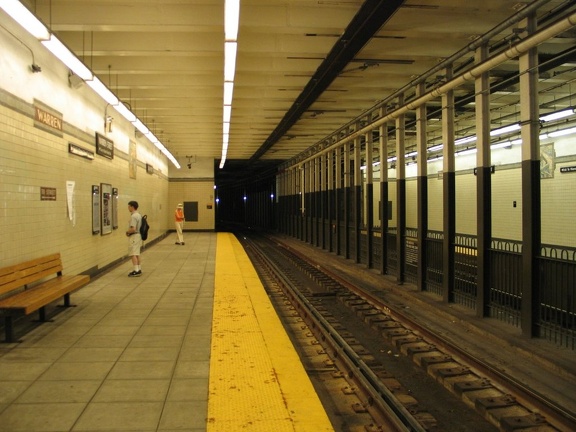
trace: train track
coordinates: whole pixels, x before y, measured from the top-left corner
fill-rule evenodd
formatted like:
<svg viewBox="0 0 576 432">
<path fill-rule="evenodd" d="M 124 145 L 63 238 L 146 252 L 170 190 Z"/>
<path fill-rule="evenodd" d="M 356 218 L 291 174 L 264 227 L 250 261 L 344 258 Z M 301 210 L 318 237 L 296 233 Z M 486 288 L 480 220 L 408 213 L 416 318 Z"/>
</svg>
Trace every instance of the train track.
<svg viewBox="0 0 576 432">
<path fill-rule="evenodd" d="M 447 341 L 416 322 L 400 310 L 395 309 L 367 290 L 353 284 L 278 242 L 248 234 L 239 237 L 257 269 L 275 280 L 333 359 L 339 369 L 344 372 L 365 408 L 373 418 L 375 431 L 431 431 L 450 430 L 449 426 L 439 425 L 434 416 L 422 409 L 420 404 L 386 369 L 346 328 L 347 324 L 342 325 L 325 306 L 328 298 L 335 299 L 347 308 L 386 343 L 440 384 L 499 431 L 576 431 L 576 420 L 573 415 L 509 376 Z"/>
</svg>

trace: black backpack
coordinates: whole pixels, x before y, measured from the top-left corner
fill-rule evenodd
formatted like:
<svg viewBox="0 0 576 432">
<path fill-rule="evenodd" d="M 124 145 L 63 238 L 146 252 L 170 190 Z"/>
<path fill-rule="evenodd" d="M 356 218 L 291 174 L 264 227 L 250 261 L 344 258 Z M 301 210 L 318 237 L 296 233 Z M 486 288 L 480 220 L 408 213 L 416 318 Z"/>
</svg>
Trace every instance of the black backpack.
<svg viewBox="0 0 576 432">
<path fill-rule="evenodd" d="M 147 215 L 143 215 L 140 229 L 140 232 L 142 240 L 147 240 L 148 236 L 148 232 L 150 228 L 150 227 L 147 221 Z"/>
</svg>

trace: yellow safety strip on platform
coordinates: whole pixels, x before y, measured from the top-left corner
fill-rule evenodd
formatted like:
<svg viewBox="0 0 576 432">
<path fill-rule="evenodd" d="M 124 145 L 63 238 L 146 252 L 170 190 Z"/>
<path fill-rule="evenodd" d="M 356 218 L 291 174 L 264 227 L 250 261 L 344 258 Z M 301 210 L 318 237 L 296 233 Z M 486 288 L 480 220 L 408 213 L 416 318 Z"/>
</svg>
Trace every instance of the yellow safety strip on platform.
<svg viewBox="0 0 576 432">
<path fill-rule="evenodd" d="M 284 329 L 249 259 L 241 245 L 232 234 L 219 233 L 217 237 L 216 267 L 210 369 L 207 431 L 235 432 L 244 430 L 270 432 L 294 431 L 303 432 L 333 431 L 333 428 L 289 338 Z"/>
</svg>

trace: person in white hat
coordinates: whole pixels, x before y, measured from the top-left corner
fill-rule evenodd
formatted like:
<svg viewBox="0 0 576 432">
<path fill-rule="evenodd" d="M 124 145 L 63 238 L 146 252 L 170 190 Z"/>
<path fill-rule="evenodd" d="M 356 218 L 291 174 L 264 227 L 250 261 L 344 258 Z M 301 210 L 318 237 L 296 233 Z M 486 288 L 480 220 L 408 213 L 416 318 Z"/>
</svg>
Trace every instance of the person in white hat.
<svg viewBox="0 0 576 432">
<path fill-rule="evenodd" d="M 178 239 L 178 241 L 174 244 L 180 245 L 184 245 L 183 232 L 183 227 L 185 219 L 185 217 L 183 209 L 183 204 L 179 203 L 175 211 L 175 223 Z"/>
</svg>

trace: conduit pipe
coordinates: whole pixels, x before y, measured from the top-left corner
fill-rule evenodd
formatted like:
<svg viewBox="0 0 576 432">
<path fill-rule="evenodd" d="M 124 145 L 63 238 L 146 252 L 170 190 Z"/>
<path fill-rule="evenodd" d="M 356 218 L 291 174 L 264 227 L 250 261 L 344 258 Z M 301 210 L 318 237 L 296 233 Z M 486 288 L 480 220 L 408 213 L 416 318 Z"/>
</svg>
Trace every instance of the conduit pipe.
<svg viewBox="0 0 576 432">
<path fill-rule="evenodd" d="M 490 41 L 494 37 L 527 17 L 551 1 L 549 0 L 540 0 L 532 3 L 524 8 L 519 12 L 498 25 L 491 30 L 476 39 L 468 45 L 441 62 L 403 87 L 399 89 L 368 111 L 372 111 L 379 108 L 388 102 L 393 100 L 410 89 L 415 87 L 438 72 L 442 70 L 467 54 L 475 51 L 480 47 Z"/>
<path fill-rule="evenodd" d="M 469 81 L 473 81 L 482 74 L 492 69 L 505 61 L 518 57 L 533 48 L 547 40 L 552 38 L 576 25 L 576 12 L 570 15 L 522 40 L 507 50 L 488 59 L 481 64 L 457 76 L 451 80 L 431 91 L 413 100 L 392 112 L 370 124 L 365 126 L 342 139 L 335 142 L 311 156 L 297 162 L 291 165 L 297 165 L 313 159 L 341 145 L 369 132 L 390 121 L 394 120 L 401 115 L 413 110 L 422 105 L 460 86 Z"/>
</svg>

